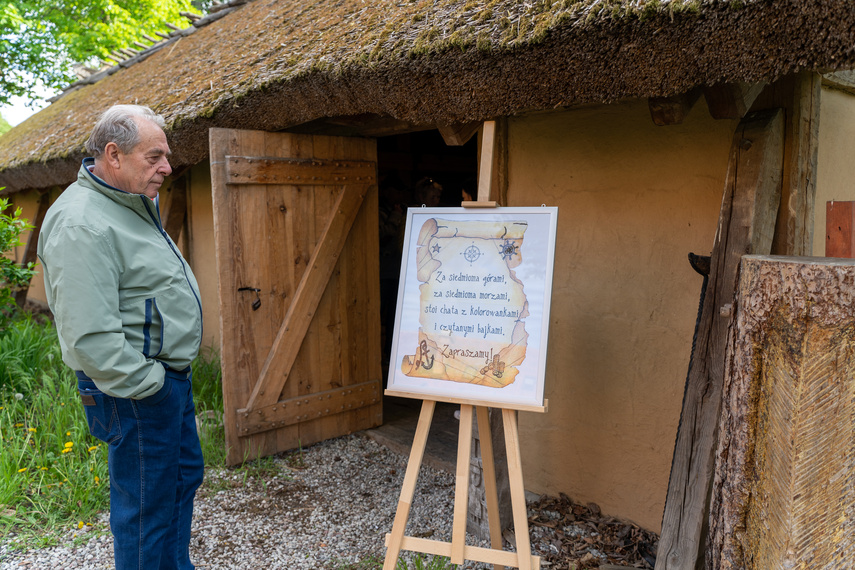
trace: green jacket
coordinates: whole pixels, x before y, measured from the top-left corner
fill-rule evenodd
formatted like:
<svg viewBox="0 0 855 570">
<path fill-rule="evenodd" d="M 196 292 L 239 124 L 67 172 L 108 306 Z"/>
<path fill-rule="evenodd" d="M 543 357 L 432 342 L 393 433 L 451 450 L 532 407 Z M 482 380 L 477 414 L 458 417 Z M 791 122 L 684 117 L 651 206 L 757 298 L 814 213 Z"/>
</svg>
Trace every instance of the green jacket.
<svg viewBox="0 0 855 570">
<path fill-rule="evenodd" d="M 154 394 L 163 386 L 165 368 L 161 363 L 178 370 L 186 368 L 198 353 L 202 336 L 202 314 L 198 285 L 192 271 L 162 227 L 158 208 L 155 202 L 143 195 L 129 193 L 113 188 L 89 172 L 93 159 L 84 159 L 76 182 L 70 185 L 48 210 L 39 236 L 38 255 L 42 265 L 48 303 L 55 317 L 64 363 L 92 379 L 100 390 L 115 397 L 140 399 Z"/>
</svg>

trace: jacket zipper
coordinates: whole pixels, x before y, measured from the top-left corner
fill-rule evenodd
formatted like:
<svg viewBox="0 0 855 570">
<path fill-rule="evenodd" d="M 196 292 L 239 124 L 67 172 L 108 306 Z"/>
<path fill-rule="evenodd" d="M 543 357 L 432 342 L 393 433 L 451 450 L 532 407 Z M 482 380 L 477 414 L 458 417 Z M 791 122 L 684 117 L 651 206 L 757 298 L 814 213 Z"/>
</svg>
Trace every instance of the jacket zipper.
<svg viewBox="0 0 855 570">
<path fill-rule="evenodd" d="M 200 315 L 200 339 L 203 335 L 204 326 L 201 302 L 189 279 L 185 262 L 180 254 L 176 249 L 168 235 L 162 227 L 162 225 L 159 221 L 160 213 L 157 205 L 157 217 L 151 210 L 147 202 L 152 202 L 144 195 L 140 195 L 143 205 L 153 222 L 155 226 L 166 242 L 181 264 L 185 279 L 197 303 Z"/>
</svg>

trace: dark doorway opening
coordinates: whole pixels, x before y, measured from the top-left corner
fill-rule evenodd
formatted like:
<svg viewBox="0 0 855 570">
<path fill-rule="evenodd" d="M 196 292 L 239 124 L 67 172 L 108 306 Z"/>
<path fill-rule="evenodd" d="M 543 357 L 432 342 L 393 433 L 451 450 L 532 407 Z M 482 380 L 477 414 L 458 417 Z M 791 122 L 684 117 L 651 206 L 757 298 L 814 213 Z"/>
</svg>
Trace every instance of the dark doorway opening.
<svg viewBox="0 0 855 570">
<path fill-rule="evenodd" d="M 407 208 L 420 206 L 459 207 L 463 200 L 475 199 L 477 192 L 477 137 L 473 137 L 463 146 L 448 146 L 437 129 L 382 137 L 377 139 L 378 156 L 381 336 L 384 388 L 387 383 L 389 366 L 396 366 L 390 360 Z M 409 453 L 421 404 L 420 400 L 385 396 L 384 401 L 384 425 L 372 431 L 375 438 L 402 453 Z M 454 415 L 457 405 L 438 403 L 429 435 L 424 462 L 437 468 L 454 470 L 457 443 L 458 423 Z"/>
</svg>

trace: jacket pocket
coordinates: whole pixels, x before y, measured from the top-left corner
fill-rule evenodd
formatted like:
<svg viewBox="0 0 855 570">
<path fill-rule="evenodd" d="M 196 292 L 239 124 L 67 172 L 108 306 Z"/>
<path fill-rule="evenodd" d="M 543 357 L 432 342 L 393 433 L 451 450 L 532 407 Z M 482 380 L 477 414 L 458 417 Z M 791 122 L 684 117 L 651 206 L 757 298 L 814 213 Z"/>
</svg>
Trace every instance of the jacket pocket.
<svg viewBox="0 0 855 570">
<path fill-rule="evenodd" d="M 122 437 L 121 427 L 118 415 L 115 399 L 101 392 L 92 380 L 78 379 L 78 390 L 83 401 L 85 413 L 90 432 L 93 436 L 102 441 L 109 444 L 116 442 Z"/>
<path fill-rule="evenodd" d="M 162 352 L 163 348 L 164 321 L 157 304 L 156 298 L 152 297 L 145 300 L 144 311 L 143 342 L 143 348 L 142 353 L 147 358 L 153 358 L 157 356 Z M 154 346 L 158 348 L 154 352 Z"/>
</svg>

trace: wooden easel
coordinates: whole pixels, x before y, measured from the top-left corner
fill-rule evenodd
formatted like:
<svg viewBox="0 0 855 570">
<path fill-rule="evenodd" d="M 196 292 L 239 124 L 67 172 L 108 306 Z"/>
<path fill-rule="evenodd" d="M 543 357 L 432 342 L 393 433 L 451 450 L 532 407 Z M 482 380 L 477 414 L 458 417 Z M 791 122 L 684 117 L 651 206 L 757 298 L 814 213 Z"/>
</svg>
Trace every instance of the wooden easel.
<svg viewBox="0 0 855 570">
<path fill-rule="evenodd" d="M 516 553 L 503 551 L 496 477 L 488 407 L 477 402 L 447 399 L 461 405 L 456 471 L 454 512 L 451 543 L 447 543 L 404 535 L 436 401 L 424 399 L 406 471 L 391 533 L 386 535 L 387 551 L 383 570 L 394 570 L 401 550 L 405 550 L 449 557 L 452 564 L 461 565 L 465 560 L 492 563 L 495 570 L 504 570 L 505 565 L 523 570 L 540 570 L 540 557 L 531 554 L 522 472 L 516 409 L 502 409 L 513 519 L 517 549 Z M 481 444 L 483 474 L 486 498 L 491 549 L 465 545 L 473 416 L 473 408 L 476 413 Z M 482 128 L 477 200 L 461 202 L 463 207 L 480 208 L 496 208 L 498 203 L 489 199 L 493 175 L 496 121 L 485 121 Z M 542 407 L 527 407 L 519 409 L 546 412 L 546 405 Z"/>
<path fill-rule="evenodd" d="M 523 481 L 516 410 L 502 408 L 510 485 L 510 489 L 517 553 L 502 551 L 502 535 L 499 520 L 499 508 L 488 410 L 486 406 L 461 402 L 461 408 L 456 470 L 455 495 L 451 543 L 406 536 L 404 534 L 436 402 L 432 400 L 423 401 L 391 533 L 386 535 L 387 551 L 383 570 L 394 570 L 401 550 L 405 550 L 449 557 L 452 564 L 462 564 L 465 560 L 492 563 L 495 570 L 503 570 L 506 566 L 529 570 L 540 570 L 540 557 L 531 554 Z M 473 408 L 476 412 L 482 448 L 482 461 L 486 495 L 491 549 L 465 545 L 468 488 L 471 448 Z M 536 411 L 546 411 L 546 406 Z"/>
</svg>

